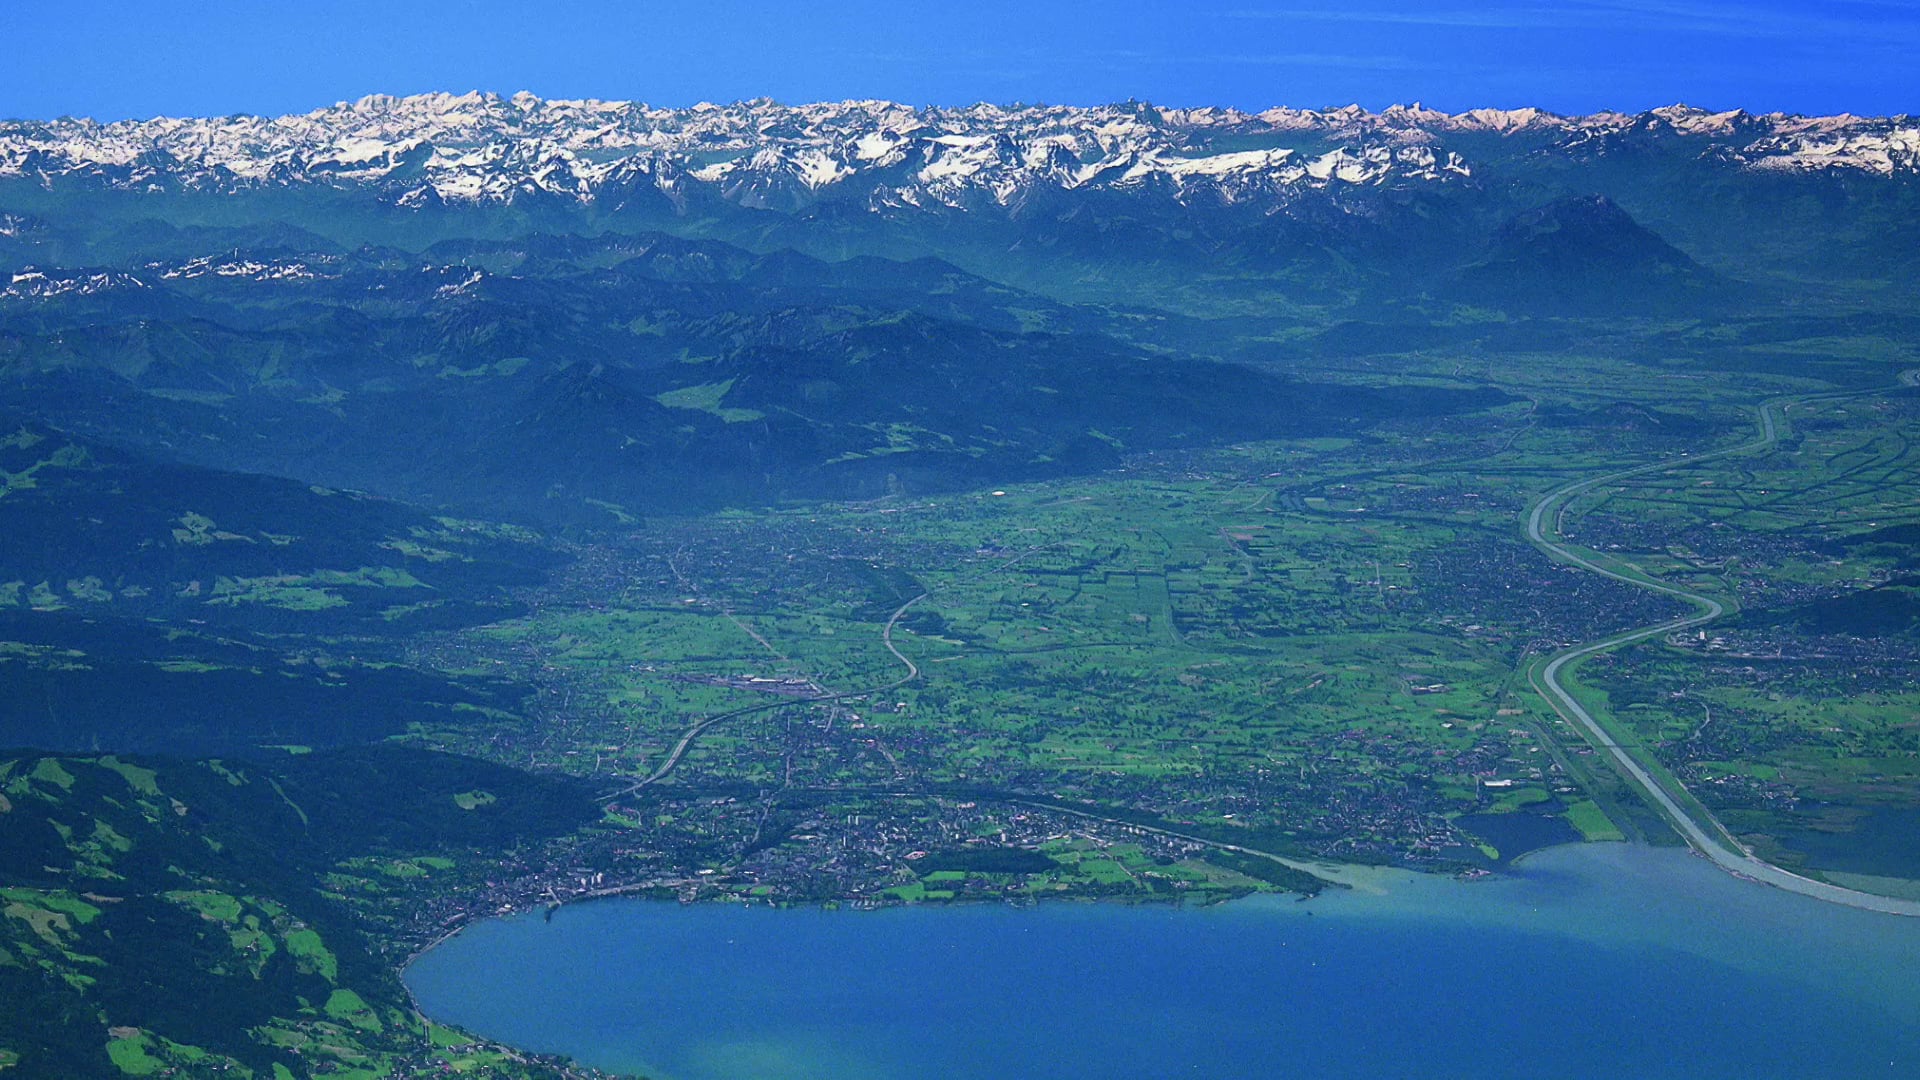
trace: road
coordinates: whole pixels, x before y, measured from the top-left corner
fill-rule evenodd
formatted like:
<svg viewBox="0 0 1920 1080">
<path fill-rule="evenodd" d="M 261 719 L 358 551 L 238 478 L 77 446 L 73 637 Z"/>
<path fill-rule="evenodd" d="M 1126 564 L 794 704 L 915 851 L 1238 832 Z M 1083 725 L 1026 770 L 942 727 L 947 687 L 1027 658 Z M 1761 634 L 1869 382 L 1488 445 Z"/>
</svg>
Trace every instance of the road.
<svg viewBox="0 0 1920 1080">
<path fill-rule="evenodd" d="M 1771 400 L 1757 407 L 1759 437 L 1745 444 L 1711 453 L 1666 460 L 1567 484 L 1549 493 L 1532 506 L 1525 521 L 1527 538 L 1557 559 L 1601 576 L 1682 599 L 1697 608 L 1695 614 L 1627 631 L 1561 651 L 1529 672 L 1529 680 L 1563 718 L 1574 724 L 1654 806 L 1666 815 L 1693 849 L 1733 874 L 1817 899 L 1878 912 L 1920 917 L 1920 902 L 1869 894 L 1800 876 L 1758 858 L 1736 841 L 1710 812 L 1689 796 L 1690 807 L 1674 797 L 1566 688 L 1560 679 L 1569 667 L 1594 654 L 1636 642 L 1709 623 L 1727 613 L 1726 605 L 1715 599 L 1644 577 L 1617 572 L 1584 556 L 1567 544 L 1560 530 L 1566 507 L 1575 497 L 1591 489 L 1641 475 L 1677 469 L 1707 461 L 1765 449 L 1778 441 L 1779 414 L 1798 402 L 1838 399 L 1876 390 Z M 1919 369 L 1901 373 L 1900 386 L 1920 385 Z"/>
<path fill-rule="evenodd" d="M 700 735 L 713 726 L 742 716 L 804 705 L 813 705 L 869 696 L 897 688 L 919 678 L 919 667 L 898 649 L 892 639 L 894 629 L 909 608 L 927 597 L 928 593 L 922 592 L 904 603 L 894 611 L 882 630 L 881 639 L 884 646 L 907 670 L 906 674 L 885 684 L 845 692 L 797 698 L 745 707 L 707 717 L 689 727 L 682 735 L 661 765 L 650 774 L 629 786 L 602 798 L 601 802 L 609 802 L 633 793 L 658 781 L 673 771 Z"/>
<path fill-rule="evenodd" d="M 906 674 L 885 684 L 849 691 L 754 705 L 703 718 L 686 730 L 660 766 L 647 776 L 622 789 L 601 798 L 602 803 L 612 801 L 655 783 L 673 771 L 690 748 L 706 730 L 720 723 L 747 715 L 804 705 L 826 703 L 884 693 L 914 681 L 920 677 L 920 668 L 896 646 L 892 637 L 895 629 L 908 610 L 931 595 L 930 589 L 911 597 L 894 610 L 881 631 L 881 642 L 889 653 L 906 668 Z M 1050 546 L 1044 544 L 1026 549 L 980 573 L 996 573 L 1006 570 L 1031 555 Z M 735 617 L 734 622 L 777 655 L 784 655 Z M 692 586 L 675 568 L 674 573 L 685 585 Z M 733 618 L 731 611 L 724 611 L 728 618 Z"/>
</svg>

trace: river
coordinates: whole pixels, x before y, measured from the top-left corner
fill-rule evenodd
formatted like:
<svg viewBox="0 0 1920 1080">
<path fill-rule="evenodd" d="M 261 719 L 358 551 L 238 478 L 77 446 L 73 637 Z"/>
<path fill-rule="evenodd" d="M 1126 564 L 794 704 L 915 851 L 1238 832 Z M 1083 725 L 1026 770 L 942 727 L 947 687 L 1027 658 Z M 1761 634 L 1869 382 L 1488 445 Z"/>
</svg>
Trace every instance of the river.
<svg viewBox="0 0 1920 1080">
<path fill-rule="evenodd" d="M 611 900 L 481 922 L 415 960 L 405 975 L 426 1014 L 514 1044 L 665 1080 L 864 1080 L 883 1077 L 1004 1078 L 1535 1077 L 1604 1078 L 1911 1077 L 1920 1072 L 1920 921 L 1845 908 L 1736 879 L 1683 850 L 1596 843 L 1545 849 L 1498 878 L 1472 882 L 1386 870 L 1362 872 L 1355 888 L 1313 898 L 1259 897 L 1206 909 L 1087 904 L 898 909 L 864 912 Z"/>
</svg>

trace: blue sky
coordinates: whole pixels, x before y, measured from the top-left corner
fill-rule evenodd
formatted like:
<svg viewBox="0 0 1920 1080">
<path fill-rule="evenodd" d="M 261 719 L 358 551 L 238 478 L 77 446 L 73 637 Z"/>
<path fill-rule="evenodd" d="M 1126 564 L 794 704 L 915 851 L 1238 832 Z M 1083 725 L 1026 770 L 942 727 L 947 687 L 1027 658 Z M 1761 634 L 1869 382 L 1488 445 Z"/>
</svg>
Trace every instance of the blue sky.
<svg viewBox="0 0 1920 1080">
<path fill-rule="evenodd" d="M 1188 3 L 820 0 L 812 3 L 543 0 L 383 0 L 99 0 L 0 0 L 0 117 L 124 117 L 299 112 L 367 94 L 472 89 L 683 104 L 766 96 L 785 101 L 880 97 L 920 104 L 1037 101 L 1083 104 L 1137 98 L 1168 105 L 1327 106 L 1356 102 L 1372 108 L 1416 100 L 1441 108 L 1538 105 L 1559 111 L 1636 110 L 1682 101 L 1715 109 L 1872 114 L 1920 112 L 1920 0 L 1572 0 L 1427 0 L 1192 0 Z"/>
</svg>

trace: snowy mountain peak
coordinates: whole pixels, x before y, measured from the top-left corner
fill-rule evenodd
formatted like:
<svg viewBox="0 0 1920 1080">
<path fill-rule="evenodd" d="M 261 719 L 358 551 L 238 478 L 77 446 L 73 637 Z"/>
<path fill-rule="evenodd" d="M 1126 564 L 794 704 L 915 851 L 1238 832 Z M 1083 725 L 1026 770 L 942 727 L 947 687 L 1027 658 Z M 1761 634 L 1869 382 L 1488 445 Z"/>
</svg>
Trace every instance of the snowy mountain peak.
<svg viewBox="0 0 1920 1080">
<path fill-rule="evenodd" d="M 524 91 L 505 98 L 486 92 L 377 95 L 285 117 L 163 118 L 102 124 L 88 119 L 0 122 L 0 175 L 51 185 L 77 183 L 131 190 L 225 190 L 274 185 L 362 188 L 398 206 L 553 197 L 583 202 L 633 198 L 648 188 L 677 202 L 711 196 L 751 207 L 791 209 L 828 199 L 852 199 L 872 208 L 1014 206 L 1038 192 L 1103 188 L 1156 191 L 1182 202 L 1283 204 L 1306 190 L 1463 182 L 1474 175 L 1470 136 L 1532 139 L 1545 151 L 1575 152 L 1630 137 L 1695 140 L 1694 154 L 1752 170 L 1844 170 L 1886 175 L 1920 172 L 1920 125 L 1910 118 L 1762 116 L 1671 106 L 1635 116 L 1613 113 L 1571 118 L 1538 109 L 1476 109 L 1454 115 L 1413 103 L 1370 112 L 1355 105 L 1321 111 L 1281 108 L 1250 114 L 1229 108 L 1164 109 L 1136 102 L 1094 107 L 977 105 L 960 108 L 916 108 L 877 99 L 784 106 L 766 99 L 668 110 L 631 102 L 545 99 Z"/>
</svg>

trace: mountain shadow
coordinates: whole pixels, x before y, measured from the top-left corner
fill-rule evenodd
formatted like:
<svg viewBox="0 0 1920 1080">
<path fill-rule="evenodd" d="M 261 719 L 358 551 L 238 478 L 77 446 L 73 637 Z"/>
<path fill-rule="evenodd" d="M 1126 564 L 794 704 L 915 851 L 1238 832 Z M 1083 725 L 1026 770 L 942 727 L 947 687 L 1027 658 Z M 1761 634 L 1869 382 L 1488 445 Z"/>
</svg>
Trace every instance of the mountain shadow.
<svg viewBox="0 0 1920 1080">
<path fill-rule="evenodd" d="M 1451 288 L 1456 297 L 1469 303 L 1526 314 L 1568 316 L 1675 315 L 1711 304 L 1721 309 L 1739 297 L 1739 289 L 1643 226 L 1604 195 L 1565 197 L 1514 216 L 1495 231 L 1484 257 L 1461 270 Z"/>
</svg>

